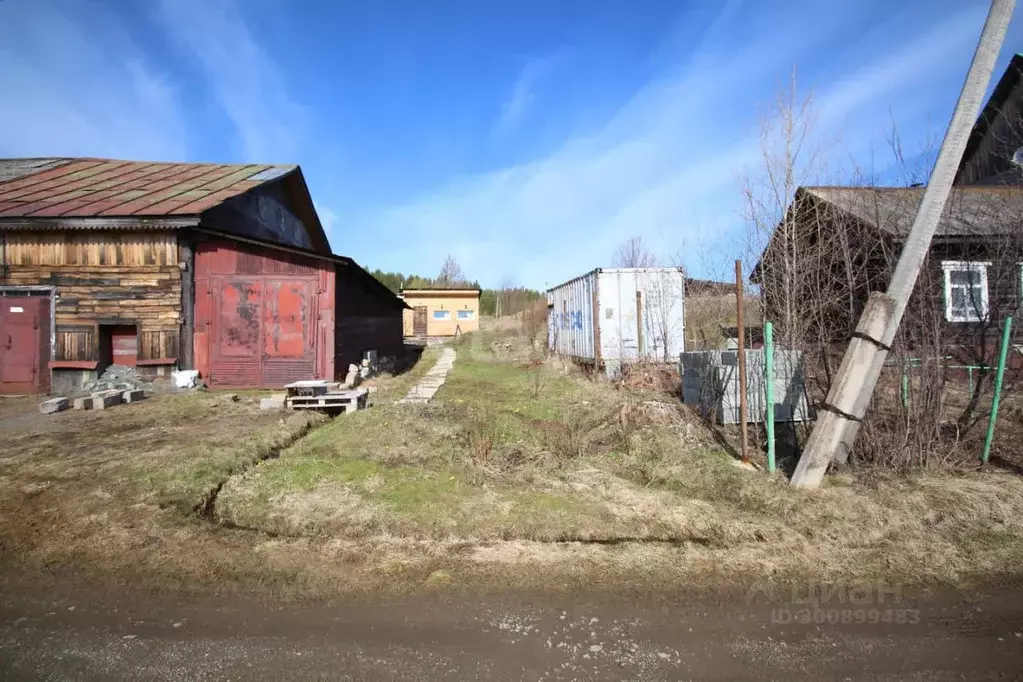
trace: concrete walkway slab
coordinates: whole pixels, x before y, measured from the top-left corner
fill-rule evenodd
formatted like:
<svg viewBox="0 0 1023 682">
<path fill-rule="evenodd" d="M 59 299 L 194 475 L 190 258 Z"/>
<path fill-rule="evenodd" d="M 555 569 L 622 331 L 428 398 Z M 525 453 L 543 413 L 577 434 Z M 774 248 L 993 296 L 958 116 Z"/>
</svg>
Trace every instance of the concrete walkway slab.
<svg viewBox="0 0 1023 682">
<path fill-rule="evenodd" d="M 426 373 L 408 393 L 405 397 L 397 402 L 402 403 L 427 404 L 445 382 L 447 374 L 453 366 L 456 358 L 456 352 L 450 347 L 444 349 L 440 357 L 433 367 Z"/>
</svg>

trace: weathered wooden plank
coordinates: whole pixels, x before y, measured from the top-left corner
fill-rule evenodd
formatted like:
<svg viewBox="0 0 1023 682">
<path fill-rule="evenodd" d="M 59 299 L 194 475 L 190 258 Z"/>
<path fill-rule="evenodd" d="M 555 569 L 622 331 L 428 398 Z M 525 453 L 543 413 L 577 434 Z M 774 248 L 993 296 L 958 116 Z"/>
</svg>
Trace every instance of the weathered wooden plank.
<svg viewBox="0 0 1023 682">
<path fill-rule="evenodd" d="M 119 285 L 119 279 L 110 277 L 80 277 L 72 275 L 55 273 L 50 276 L 50 281 L 57 286 L 78 286 L 101 287 L 106 286 L 111 287 L 115 287 Z"/>
<path fill-rule="evenodd" d="M 107 233 L 96 234 L 82 233 L 47 234 L 33 233 L 8 235 L 7 244 L 9 262 L 21 265 L 91 266 L 104 265 L 117 266 L 176 265 L 177 249 L 177 235 L 170 233 Z"/>
</svg>

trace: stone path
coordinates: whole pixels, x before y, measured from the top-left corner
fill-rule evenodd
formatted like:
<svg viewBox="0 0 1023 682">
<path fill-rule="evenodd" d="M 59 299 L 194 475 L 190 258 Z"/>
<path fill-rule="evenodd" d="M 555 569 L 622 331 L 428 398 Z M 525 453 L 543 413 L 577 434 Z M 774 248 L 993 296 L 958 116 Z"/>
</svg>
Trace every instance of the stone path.
<svg viewBox="0 0 1023 682">
<path fill-rule="evenodd" d="M 453 366 L 456 358 L 456 352 L 449 347 L 443 350 L 439 359 L 435 364 L 426 374 L 409 392 L 399 403 L 405 403 L 426 404 L 445 382 L 447 374 Z"/>
</svg>

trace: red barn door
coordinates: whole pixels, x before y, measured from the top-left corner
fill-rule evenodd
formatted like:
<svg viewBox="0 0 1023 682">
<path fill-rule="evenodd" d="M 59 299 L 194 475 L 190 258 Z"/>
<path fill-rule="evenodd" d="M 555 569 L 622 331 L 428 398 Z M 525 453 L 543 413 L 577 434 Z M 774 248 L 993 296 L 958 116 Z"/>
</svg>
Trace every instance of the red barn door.
<svg viewBox="0 0 1023 682">
<path fill-rule="evenodd" d="M 48 371 L 49 347 L 49 297 L 37 296 L 0 298 L 0 393 L 39 393 L 49 391 Z"/>
</svg>

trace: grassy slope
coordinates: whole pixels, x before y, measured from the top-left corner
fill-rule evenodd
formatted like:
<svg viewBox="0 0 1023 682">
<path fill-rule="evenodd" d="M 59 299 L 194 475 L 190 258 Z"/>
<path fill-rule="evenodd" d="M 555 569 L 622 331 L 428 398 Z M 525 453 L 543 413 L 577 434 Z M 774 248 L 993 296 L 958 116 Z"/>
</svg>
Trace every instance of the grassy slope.
<svg viewBox="0 0 1023 682">
<path fill-rule="evenodd" d="M 7 577 L 86 573 L 136 588 L 326 596 L 353 591 L 430 589 L 448 583 L 458 588 L 597 589 L 686 588 L 790 579 L 839 581 L 872 578 L 903 582 L 958 582 L 968 577 L 1018 570 L 1023 552 L 1023 482 L 1005 473 L 922 473 L 913 477 L 859 481 L 836 475 L 815 495 L 790 489 L 782 478 L 737 469 L 704 426 L 666 395 L 592 382 L 549 361 L 536 397 L 528 349 L 518 340 L 483 335 L 465 340 L 448 382 L 427 408 L 391 404 L 431 365 L 436 349 L 410 374 L 377 379 L 376 407 L 332 421 L 287 448 L 281 458 L 261 462 L 227 481 L 216 502 L 220 519 L 274 534 L 232 529 L 201 521 L 191 510 L 226 475 L 249 465 L 299 426 L 280 423 L 282 417 L 212 395 L 169 397 L 99 413 L 65 413 L 5 432 L 0 463 L 0 552 Z M 613 541 L 621 544 L 550 542 L 569 539 Z"/>
<path fill-rule="evenodd" d="M 1017 477 L 1000 474 L 930 475 L 862 483 L 835 477 L 816 495 L 790 489 L 782 478 L 737 469 L 703 426 L 664 396 L 609 386 L 545 366 L 541 390 L 533 397 L 531 369 L 522 362 L 524 356 L 483 334 L 463 345 L 448 381 L 429 407 L 385 406 L 334 421 L 276 459 L 228 482 L 218 509 L 226 521 L 289 535 L 360 541 L 370 538 L 442 539 L 453 542 L 507 540 L 523 542 L 656 540 L 689 543 L 690 567 L 705 573 L 767 569 L 790 575 L 819 571 L 836 575 L 895 575 L 917 579 L 954 580 L 969 573 L 1008 570 L 1021 558 L 1023 486 Z M 516 561 L 536 562 L 535 552 L 525 551 Z"/>
</svg>

